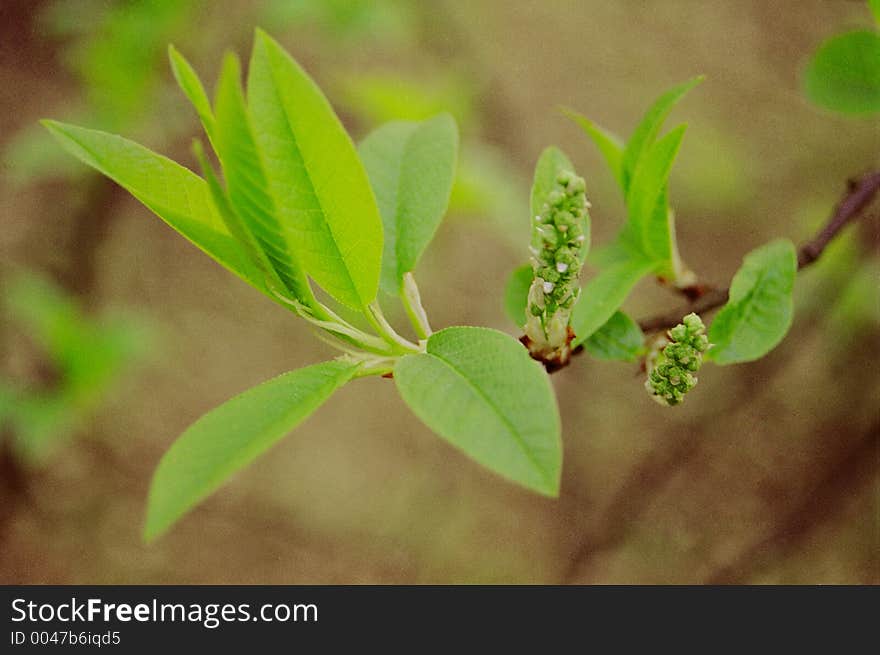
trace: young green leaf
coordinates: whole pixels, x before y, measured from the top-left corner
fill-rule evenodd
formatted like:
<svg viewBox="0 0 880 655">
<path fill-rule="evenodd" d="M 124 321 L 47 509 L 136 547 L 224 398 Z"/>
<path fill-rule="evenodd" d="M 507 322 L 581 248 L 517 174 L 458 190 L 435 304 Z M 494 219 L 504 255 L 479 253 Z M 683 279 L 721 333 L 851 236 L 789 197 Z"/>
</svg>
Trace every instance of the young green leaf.
<svg viewBox="0 0 880 655">
<path fill-rule="evenodd" d="M 454 119 L 446 113 L 422 122 L 396 121 L 386 124 L 371 133 L 363 140 L 358 149 L 377 199 L 384 226 L 384 247 L 381 286 L 388 293 L 397 294 L 400 290 L 404 274 L 413 271 L 420 257 L 434 235 L 447 209 L 456 169 L 458 134 Z"/>
<path fill-rule="evenodd" d="M 573 310 L 571 325 L 576 335 L 572 345 L 576 346 L 582 343 L 607 322 L 623 303 L 631 290 L 641 278 L 656 270 L 657 263 L 635 258 L 631 258 L 619 261 L 602 270 L 583 287 L 578 301 Z"/>
<path fill-rule="evenodd" d="M 272 293 L 267 290 L 265 275 L 246 252 L 243 246 L 230 236 L 213 202 L 205 182 L 189 170 L 131 141 L 115 135 L 48 120 L 42 123 L 70 153 L 123 187 L 170 226 L 226 268 L 271 297 Z"/>
<path fill-rule="evenodd" d="M 307 273 L 339 302 L 354 309 L 363 309 L 375 299 L 378 288 L 383 246 L 382 221 L 365 171 L 352 142 L 326 98 L 314 82 L 280 45 L 258 29 L 250 64 L 247 94 L 258 146 L 265 158 L 271 194 L 277 201 L 278 219 L 283 226 L 286 238 Z"/>
<path fill-rule="evenodd" d="M 633 361 L 642 353 L 644 345 L 644 334 L 636 322 L 625 313 L 618 311 L 612 315 L 610 319 L 583 342 L 585 349 L 597 359 L 606 360 Z"/>
<path fill-rule="evenodd" d="M 504 308 L 507 315 L 517 327 L 522 328 L 525 324 L 529 290 L 532 283 L 534 273 L 530 264 L 526 264 L 516 269 L 512 273 L 504 290 Z"/>
<path fill-rule="evenodd" d="M 194 140 L 192 150 L 201 168 L 203 177 L 206 182 L 213 201 L 229 233 L 243 246 L 254 261 L 268 274 L 272 269 L 270 262 L 240 217 L 233 208 L 226 192 L 205 153 L 200 141 Z"/>
<path fill-rule="evenodd" d="M 878 26 L 880 26 L 880 0 L 868 0 L 868 6 Z"/>
<path fill-rule="evenodd" d="M 625 194 L 626 190 L 622 173 L 622 160 L 624 148 L 623 142 L 619 137 L 595 123 L 585 116 L 569 109 L 565 109 L 564 113 L 582 128 L 585 133 L 590 137 L 604 158 L 615 179 Z"/>
<path fill-rule="evenodd" d="M 213 140 L 214 125 L 215 121 L 211 106 L 203 86 L 196 72 L 183 56 L 173 45 L 169 45 L 168 51 L 172 69 L 175 78 L 179 86 L 196 110 L 209 138 Z"/>
<path fill-rule="evenodd" d="M 672 247 L 673 231 L 671 227 L 666 191 L 673 162 L 678 151 L 685 131 L 685 125 L 680 125 L 650 146 L 641 159 L 633 177 L 627 195 L 628 220 L 622 236 L 624 242 L 634 247 L 647 259 L 668 263 L 672 257 Z"/>
<path fill-rule="evenodd" d="M 406 356 L 394 368 L 394 379 L 404 401 L 426 425 L 476 461 L 506 478 L 545 495 L 558 495 L 562 456 L 558 410 L 549 380 L 539 363 L 531 359 L 521 344 L 506 334 L 486 328 L 452 327 L 433 334 L 428 340 L 426 353 Z"/>
<path fill-rule="evenodd" d="M 262 155 L 254 139 L 253 123 L 247 109 L 241 87 L 240 68 L 237 57 L 229 53 L 225 59 L 216 92 L 215 113 L 214 144 L 222 164 L 226 179 L 230 204 L 243 227 L 253 237 L 247 242 L 255 242 L 263 252 L 272 269 L 283 284 L 299 301 L 307 305 L 313 305 L 314 301 L 308 282 L 279 219 L 278 207 L 281 202 L 272 194 L 266 173 L 271 166 Z"/>
<path fill-rule="evenodd" d="M 330 361 L 287 373 L 252 388 L 207 413 L 190 426 L 163 456 L 154 475 L 149 494 L 144 538 L 149 541 L 161 535 L 184 514 L 217 489 L 232 475 L 262 454 L 314 412 L 333 392 L 351 379 L 359 365 L 340 361 Z"/>
<path fill-rule="evenodd" d="M 776 346 L 784 337 L 792 323 L 793 309 L 792 292 L 797 269 L 797 257 L 795 247 L 789 240 L 780 239 L 769 243 L 750 252 L 745 258 L 742 266 L 733 278 L 728 302 L 719 312 L 711 324 L 708 338 L 713 345 L 706 357 L 720 365 L 751 361 L 762 357 Z"/>
<path fill-rule="evenodd" d="M 629 187 L 641 159 L 643 155 L 654 142 L 667 116 L 677 102 L 691 89 L 704 80 L 704 76 L 698 76 L 676 86 L 661 95 L 649 109 L 631 136 L 625 148 L 622 158 L 621 165 L 624 191 L 628 194 Z"/>
<path fill-rule="evenodd" d="M 834 111 L 852 114 L 866 114 L 880 111 L 880 35 L 876 31 L 860 30 L 831 37 L 819 47 L 805 71 L 804 86 L 807 96 L 818 105 Z"/>
</svg>

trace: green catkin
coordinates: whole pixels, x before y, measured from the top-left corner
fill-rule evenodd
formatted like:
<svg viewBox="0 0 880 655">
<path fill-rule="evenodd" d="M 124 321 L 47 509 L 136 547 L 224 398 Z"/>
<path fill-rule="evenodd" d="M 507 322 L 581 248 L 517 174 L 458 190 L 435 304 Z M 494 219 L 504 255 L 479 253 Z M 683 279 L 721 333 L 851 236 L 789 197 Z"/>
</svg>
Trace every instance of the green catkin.
<svg viewBox="0 0 880 655">
<path fill-rule="evenodd" d="M 648 377 L 645 383 L 646 388 L 656 401 L 663 405 L 672 406 L 680 404 L 683 400 L 685 394 L 698 384 L 695 374 L 701 366 L 703 355 L 710 346 L 704 325 L 698 314 L 692 313 L 683 318 L 682 322 L 667 332 L 668 339 L 662 347 L 655 350 L 654 354 L 648 358 Z"/>
<path fill-rule="evenodd" d="M 584 226 L 588 216 L 584 180 L 571 171 L 563 171 L 558 175 L 553 189 L 548 193 L 540 214 L 532 218 L 531 260 L 534 276 L 528 295 L 526 332 L 532 352 L 547 356 L 567 349 L 569 340 L 568 327 L 572 309 L 580 291 L 578 280 L 587 246 Z"/>
</svg>

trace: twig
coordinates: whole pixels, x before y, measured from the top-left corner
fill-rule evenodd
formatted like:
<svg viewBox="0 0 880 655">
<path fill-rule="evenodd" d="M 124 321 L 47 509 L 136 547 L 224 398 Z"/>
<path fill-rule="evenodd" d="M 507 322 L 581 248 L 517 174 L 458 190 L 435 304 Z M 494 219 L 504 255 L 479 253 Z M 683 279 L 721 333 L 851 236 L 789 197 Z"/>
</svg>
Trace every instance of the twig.
<svg viewBox="0 0 880 655">
<path fill-rule="evenodd" d="M 871 202 L 880 191 L 880 170 L 867 174 L 856 180 L 850 181 L 846 195 L 840 201 L 824 227 L 810 240 L 802 245 L 798 251 L 798 270 L 803 269 L 819 259 L 827 246 L 850 222 L 854 221 Z M 639 325 L 645 333 L 656 332 L 673 327 L 680 322 L 682 317 L 691 312 L 701 314 L 719 308 L 728 301 L 729 288 L 710 290 L 699 297 L 695 301 L 670 312 L 640 320 Z"/>
</svg>

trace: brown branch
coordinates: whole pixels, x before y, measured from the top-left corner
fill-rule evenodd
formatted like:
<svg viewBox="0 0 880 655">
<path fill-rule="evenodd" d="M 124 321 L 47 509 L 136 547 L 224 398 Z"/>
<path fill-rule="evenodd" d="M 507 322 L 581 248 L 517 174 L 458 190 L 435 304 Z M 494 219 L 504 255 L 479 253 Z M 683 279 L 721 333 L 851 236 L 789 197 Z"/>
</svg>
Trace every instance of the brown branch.
<svg viewBox="0 0 880 655">
<path fill-rule="evenodd" d="M 832 215 L 822 229 L 810 240 L 802 245 L 798 251 L 798 270 L 803 269 L 818 260 L 830 242 L 850 223 L 859 217 L 863 211 L 880 192 L 880 170 L 867 174 L 856 180 L 850 181 L 847 192 L 837 205 Z M 702 314 L 718 308 L 728 301 L 729 288 L 711 290 L 698 297 L 695 301 L 670 312 L 640 320 L 639 325 L 645 333 L 656 332 L 673 327 L 680 322 L 683 316 L 691 312 Z"/>
</svg>

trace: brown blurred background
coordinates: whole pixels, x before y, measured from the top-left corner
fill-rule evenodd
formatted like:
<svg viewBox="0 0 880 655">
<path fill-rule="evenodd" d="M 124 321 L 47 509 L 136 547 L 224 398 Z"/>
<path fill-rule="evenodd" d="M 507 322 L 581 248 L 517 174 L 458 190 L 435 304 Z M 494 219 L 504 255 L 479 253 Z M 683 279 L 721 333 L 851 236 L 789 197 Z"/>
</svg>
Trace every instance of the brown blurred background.
<svg viewBox="0 0 880 655">
<path fill-rule="evenodd" d="M 318 80 L 357 139 L 382 120 L 449 109 L 463 124 L 463 171 L 453 208 L 417 272 L 434 327 L 472 323 L 517 332 L 503 315 L 500 298 L 507 274 L 526 258 L 528 178 L 539 151 L 552 142 L 567 151 L 588 183 L 596 244 L 608 241 L 622 221 L 620 194 L 591 144 L 556 108 L 568 105 L 624 135 L 662 89 L 701 72 L 708 78 L 675 109 L 670 124 L 690 123 L 671 188 L 683 258 L 707 282 L 726 283 L 747 251 L 777 235 L 802 242 L 824 221 L 850 178 L 880 165 L 880 129 L 877 120 L 844 118 L 816 109 L 802 96 L 799 77 L 806 58 L 826 36 L 871 22 L 864 4 L 842 0 L 760 0 L 381 2 L 305 1 L 143 2 L 3 0 L 0 6 L 0 147 L 6 152 L 0 190 L 0 256 L 3 266 L 42 272 L 81 303 L 90 317 L 123 308 L 150 324 L 150 347 L 124 368 L 84 423 L 49 456 L 31 462 L 5 450 L 0 467 L 0 583 L 880 583 L 878 491 L 880 407 L 877 207 L 797 280 L 795 325 L 781 346 L 756 364 L 703 368 L 699 385 L 681 408 L 661 408 L 644 393 L 637 366 L 582 359 L 553 378 L 562 413 L 565 457 L 561 498 L 553 502 L 518 489 L 473 464 L 428 431 L 406 410 L 389 381 L 366 379 L 346 387 L 301 427 L 148 548 L 139 541 L 146 493 L 157 459 L 181 431 L 203 412 L 264 378 L 332 356 L 304 324 L 211 262 L 114 185 L 91 175 L 32 128 L 37 118 L 53 117 L 125 134 L 192 166 L 188 147 L 197 121 L 174 86 L 165 58 L 165 43 L 173 40 L 211 85 L 227 46 L 246 56 L 255 24 L 276 35 Z M 1 344 L 3 374 L 51 385 L 44 356 L 4 319 Z M 643 282 L 625 306 L 637 318 L 680 302 L 654 283 Z"/>
</svg>

